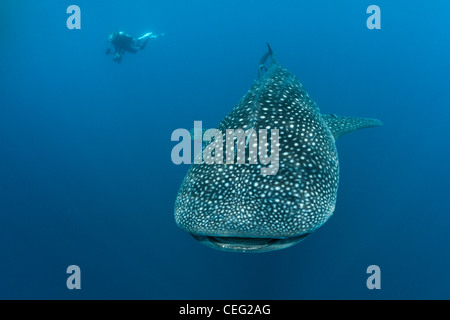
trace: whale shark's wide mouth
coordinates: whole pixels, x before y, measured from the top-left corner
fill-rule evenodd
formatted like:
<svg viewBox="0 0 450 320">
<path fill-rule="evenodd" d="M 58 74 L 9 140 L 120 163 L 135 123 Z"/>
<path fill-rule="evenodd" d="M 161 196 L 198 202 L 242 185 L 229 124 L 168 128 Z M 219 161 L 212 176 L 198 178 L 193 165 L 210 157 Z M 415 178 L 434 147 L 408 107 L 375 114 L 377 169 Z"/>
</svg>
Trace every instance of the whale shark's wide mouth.
<svg viewBox="0 0 450 320">
<path fill-rule="evenodd" d="M 293 245 L 301 241 L 311 233 L 307 233 L 299 236 L 284 238 L 262 238 L 240 237 L 220 237 L 191 234 L 194 238 L 203 244 L 216 249 L 224 251 L 241 252 L 264 252 L 282 249 Z"/>
</svg>

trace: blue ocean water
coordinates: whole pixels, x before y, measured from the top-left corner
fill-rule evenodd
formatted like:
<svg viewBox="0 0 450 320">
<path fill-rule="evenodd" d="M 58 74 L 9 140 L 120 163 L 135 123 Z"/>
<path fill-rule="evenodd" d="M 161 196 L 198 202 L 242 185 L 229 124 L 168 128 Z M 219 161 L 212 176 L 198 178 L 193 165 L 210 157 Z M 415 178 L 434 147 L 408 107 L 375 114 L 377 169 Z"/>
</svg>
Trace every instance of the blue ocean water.
<svg viewBox="0 0 450 320">
<path fill-rule="evenodd" d="M 298 1 L 237 0 L 225 1 L 137 1 L 47 1 L 1 0 L 0 13 L 0 299 L 450 299 L 449 143 L 448 138 L 450 63 L 449 1 Z M 269 41 L 281 64 L 298 77 L 323 113 L 379 118 L 385 125 L 348 134 L 337 142 L 340 164 L 340 181 L 336 211 L 329 221 L 304 241 L 288 249 L 260 254 L 225 253 L 203 246 L 176 226 L 173 215 L 174 201 L 188 166 L 171 163 L 171 133 L 178 128 L 192 129 L 194 120 L 202 120 L 204 127 L 215 127 L 249 89 L 256 76 L 258 61 L 265 52 Z M 135 55 L 126 53 L 121 64 L 115 64 L 106 53 L 108 33 L 121 29 L 138 36 L 147 32 L 166 33 Z M 81 290 L 66 289 L 66 267 L 77 264 L 81 270 Z M 81 8 L 81 30 L 66 29 L 67 6 L 75 4 Z M 381 8 L 381 30 L 368 30 L 366 7 L 374 4 Z M 379 265 L 381 272 L 381 289 L 369 290 L 366 285 L 368 265 Z"/>
</svg>

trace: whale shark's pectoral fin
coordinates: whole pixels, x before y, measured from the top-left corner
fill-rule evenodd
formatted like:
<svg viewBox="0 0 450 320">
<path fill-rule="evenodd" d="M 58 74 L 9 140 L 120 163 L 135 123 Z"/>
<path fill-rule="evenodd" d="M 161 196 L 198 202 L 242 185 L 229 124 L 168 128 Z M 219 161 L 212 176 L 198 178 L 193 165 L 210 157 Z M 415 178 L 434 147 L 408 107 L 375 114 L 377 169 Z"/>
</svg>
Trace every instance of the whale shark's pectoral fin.
<svg viewBox="0 0 450 320">
<path fill-rule="evenodd" d="M 362 118 L 341 116 L 337 116 L 333 114 L 322 114 L 322 117 L 328 126 L 335 139 L 336 140 L 343 135 L 356 130 L 366 128 L 380 126 L 383 124 L 380 120 L 371 118 Z"/>
</svg>

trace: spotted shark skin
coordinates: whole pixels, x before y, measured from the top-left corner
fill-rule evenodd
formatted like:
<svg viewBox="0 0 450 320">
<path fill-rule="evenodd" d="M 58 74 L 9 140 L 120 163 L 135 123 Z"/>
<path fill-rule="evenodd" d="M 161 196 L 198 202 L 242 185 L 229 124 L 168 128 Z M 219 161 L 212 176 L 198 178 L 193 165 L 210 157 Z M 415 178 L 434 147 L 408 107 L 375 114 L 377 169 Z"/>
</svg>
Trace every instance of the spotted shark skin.
<svg viewBox="0 0 450 320">
<path fill-rule="evenodd" d="M 339 163 L 335 140 L 344 134 L 358 129 L 382 125 L 379 120 L 363 118 L 340 117 L 333 114 L 323 115 L 296 77 L 277 62 L 269 45 L 269 50 L 260 62 L 259 76 L 250 89 L 229 114 L 222 120 L 217 128 L 225 135 L 226 129 L 279 129 L 279 169 L 275 175 L 261 175 L 262 164 L 193 164 L 184 179 L 175 202 L 175 221 L 180 228 L 190 233 L 196 239 L 207 246 L 224 251 L 243 252 L 263 252 L 276 250 L 292 246 L 305 238 L 326 222 L 334 212 L 339 180 Z M 266 68 L 264 64 L 270 56 L 271 64 Z"/>
</svg>

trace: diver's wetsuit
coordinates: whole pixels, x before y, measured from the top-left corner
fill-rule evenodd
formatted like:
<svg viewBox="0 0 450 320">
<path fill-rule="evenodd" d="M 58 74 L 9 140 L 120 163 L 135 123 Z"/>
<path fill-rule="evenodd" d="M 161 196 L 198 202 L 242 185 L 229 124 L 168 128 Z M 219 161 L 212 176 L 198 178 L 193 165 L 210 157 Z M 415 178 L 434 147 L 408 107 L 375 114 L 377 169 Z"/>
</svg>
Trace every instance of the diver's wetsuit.
<svg viewBox="0 0 450 320">
<path fill-rule="evenodd" d="M 150 38 L 156 38 L 157 36 L 151 34 L 153 33 L 148 33 L 141 37 L 136 39 L 122 31 L 118 32 L 110 33 L 109 40 L 114 47 L 114 56 L 113 61 L 120 63 L 123 55 L 126 52 L 136 53 L 140 50 L 144 49 L 147 43 Z M 112 50 L 108 49 L 105 54 L 109 54 Z"/>
</svg>

